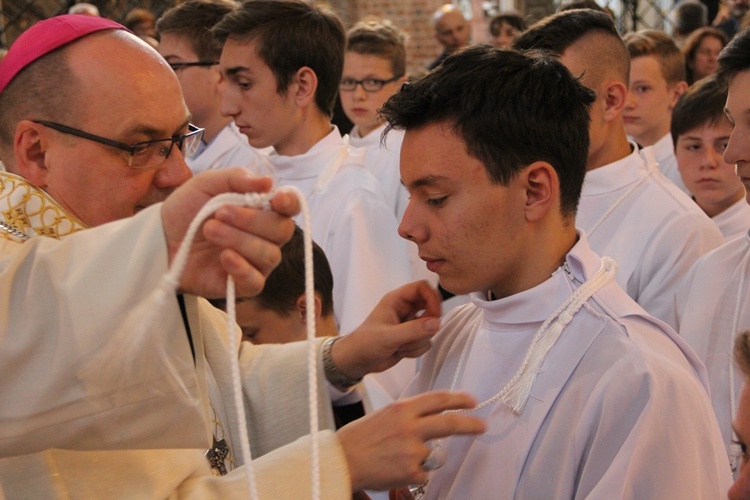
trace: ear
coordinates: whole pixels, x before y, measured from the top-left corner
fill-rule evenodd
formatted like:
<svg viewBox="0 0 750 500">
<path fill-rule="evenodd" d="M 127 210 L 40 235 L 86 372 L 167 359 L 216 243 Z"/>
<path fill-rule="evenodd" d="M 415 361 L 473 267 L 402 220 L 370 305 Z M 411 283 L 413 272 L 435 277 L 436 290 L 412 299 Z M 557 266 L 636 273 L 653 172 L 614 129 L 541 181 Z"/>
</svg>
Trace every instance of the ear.
<svg viewBox="0 0 750 500">
<path fill-rule="evenodd" d="M 670 112 L 674 107 L 678 101 L 681 96 L 686 92 L 688 86 L 686 81 L 681 81 L 674 84 L 670 89 L 671 97 L 671 101 L 669 107 Z"/>
<path fill-rule="evenodd" d="M 619 81 L 614 80 L 604 85 L 602 91 L 604 99 L 605 105 L 604 113 L 603 117 L 605 121 L 611 121 L 620 116 L 627 101 L 628 90 L 625 84 Z"/>
<path fill-rule="evenodd" d="M 306 323 L 306 314 L 307 310 L 305 294 L 301 294 L 295 302 L 300 321 L 304 324 Z M 314 315 L 316 322 L 316 324 L 321 317 L 322 313 L 322 302 L 319 295 L 316 291 L 314 294 L 314 309 L 315 307 Z"/>
<path fill-rule="evenodd" d="M 557 205 L 559 209 L 559 188 L 560 190 L 559 178 L 554 168 L 548 163 L 542 161 L 538 161 L 528 166 L 522 171 L 523 179 L 525 184 L 526 194 L 525 216 L 527 221 L 537 221 L 543 219 Z"/>
<path fill-rule="evenodd" d="M 316 74 L 310 67 L 304 66 L 298 70 L 294 77 L 292 85 L 289 90 L 293 92 L 295 100 L 300 107 L 307 107 L 315 103 L 315 96 L 318 84 L 318 79 Z"/>
<path fill-rule="evenodd" d="M 29 120 L 21 120 L 16 127 L 13 140 L 15 164 L 11 171 L 23 177 L 32 184 L 42 189 L 46 188 L 48 169 L 46 163 L 46 155 L 49 142 L 47 131 L 44 126 Z"/>
</svg>

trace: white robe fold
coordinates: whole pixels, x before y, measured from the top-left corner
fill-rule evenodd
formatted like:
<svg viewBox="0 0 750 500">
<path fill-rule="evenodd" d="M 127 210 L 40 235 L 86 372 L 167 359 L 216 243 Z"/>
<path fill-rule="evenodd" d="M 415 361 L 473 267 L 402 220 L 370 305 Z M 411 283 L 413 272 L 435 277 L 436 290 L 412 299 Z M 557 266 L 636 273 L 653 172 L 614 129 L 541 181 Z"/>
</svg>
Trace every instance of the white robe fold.
<svg viewBox="0 0 750 500">
<path fill-rule="evenodd" d="M 270 170 L 263 154 L 250 145 L 246 136 L 241 133 L 233 122 L 222 129 L 210 144 L 205 145 L 194 157 L 184 159 L 192 172 L 196 174 L 206 170 L 212 170 L 233 167 L 245 167 L 257 175 L 270 175 Z"/>
<path fill-rule="evenodd" d="M 737 332 L 750 328 L 750 283 L 748 279 L 750 268 L 750 237 L 746 231 L 745 235 L 733 239 L 714 251 L 709 253 L 697 262 L 676 297 L 679 314 L 679 332 L 706 365 L 711 391 L 712 406 L 717 416 L 727 451 L 732 441 L 732 422 L 730 376 L 734 379 L 734 401 L 738 401 L 744 377 L 737 367 L 732 370 L 734 339 Z"/>
<path fill-rule="evenodd" d="M 488 432 L 479 436 L 453 436 L 442 441 L 448 461 L 430 475 L 426 498 L 560 499 L 565 498 L 722 498 L 731 482 L 728 464 L 706 392 L 705 368 L 689 348 L 667 325 L 652 317 L 626 295 L 615 282 L 605 285 L 576 313 L 544 361 L 523 412 L 518 416 L 500 401 L 472 413 L 487 420 Z M 559 268 L 544 284 L 503 299 L 488 302 L 481 293 L 472 294 L 472 303 L 452 311 L 434 341 L 435 346 L 425 357 L 419 373 L 405 394 L 451 388 L 463 349 L 468 344 L 466 361 L 454 389 L 471 392 L 481 403 L 499 392 L 517 369 L 529 343 L 544 320 L 599 268 L 600 260 L 588 246 L 584 234 L 565 259 L 573 278 Z"/>
<path fill-rule="evenodd" d="M 140 498 L 188 497 L 207 498 L 247 496 L 240 469 L 225 478 L 212 478 L 204 452 L 210 446 L 209 393 L 235 455 L 239 462 L 238 421 L 230 395 L 229 355 L 225 315 L 200 298 L 184 297 L 195 354 L 194 361 L 177 299 L 169 299 L 141 344 L 134 345 L 139 358 L 153 360 L 142 369 L 116 374 L 116 385 L 103 387 L 99 379 L 117 364 L 101 364 L 102 371 L 87 378 L 80 365 L 98 354 L 125 324 L 124 317 L 136 315 L 168 265 L 159 205 L 130 218 L 72 234 L 61 240 L 37 236 L 22 244 L 0 237 L 0 458 L 0 484 L 7 497 Z M 253 457 L 263 457 L 255 463 L 261 498 L 300 498 L 309 493 L 310 447 L 298 438 L 309 433 L 307 386 L 307 346 L 303 343 L 280 346 L 254 346 L 243 342 L 239 355 Z M 325 498 L 348 498 L 351 493 L 345 457 L 334 433 L 323 433 L 321 445 L 322 487 Z M 330 399 L 319 362 L 321 428 L 332 426 Z M 168 359 L 176 371 L 170 372 L 160 359 Z"/>
<path fill-rule="evenodd" d="M 717 227 L 689 197 L 680 191 L 660 173 L 655 164 L 648 165 L 636 147 L 630 155 L 616 162 L 587 172 L 584 183 L 575 225 L 587 232 L 591 247 L 599 254 L 613 257 L 620 265 L 615 279 L 629 295 L 648 312 L 675 328 L 674 296 L 693 264 L 704 254 L 722 244 L 724 239 Z"/>
<path fill-rule="evenodd" d="M 349 333 L 361 324 L 385 294 L 411 280 L 411 272 L 406 242 L 398 236 L 396 219 L 384 200 L 383 190 L 379 182 L 363 167 L 364 150 L 347 146 L 336 127 L 305 154 L 294 156 L 283 156 L 273 153 L 269 156 L 279 186 L 293 185 L 300 189 L 307 199 L 309 205 L 313 240 L 320 245 L 329 260 L 334 280 L 334 315 L 342 335 Z M 406 358 L 395 367 L 383 373 L 370 375 L 394 398 L 398 395 L 415 373 L 416 362 Z"/>
</svg>

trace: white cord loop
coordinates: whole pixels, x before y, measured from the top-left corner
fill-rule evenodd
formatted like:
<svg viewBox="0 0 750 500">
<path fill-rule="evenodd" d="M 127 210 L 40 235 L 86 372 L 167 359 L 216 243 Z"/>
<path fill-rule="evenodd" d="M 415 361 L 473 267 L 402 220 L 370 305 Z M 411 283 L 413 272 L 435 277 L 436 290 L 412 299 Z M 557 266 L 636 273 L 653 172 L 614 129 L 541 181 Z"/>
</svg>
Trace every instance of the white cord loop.
<svg viewBox="0 0 750 500">
<path fill-rule="evenodd" d="M 307 324 L 310 430 L 312 438 L 311 460 L 312 482 L 312 499 L 320 499 L 320 464 L 318 418 L 317 346 L 315 342 L 315 319 L 312 247 L 309 210 L 305 197 L 297 188 L 290 186 L 267 193 L 227 193 L 216 196 L 207 202 L 196 215 L 191 223 L 167 273 L 161 278 L 157 287 L 135 312 L 130 314 L 125 327 L 121 328 L 105 349 L 96 357 L 87 361 L 79 372 L 87 380 L 94 380 L 102 387 L 118 383 L 117 377 L 124 378 L 142 365 L 155 362 L 163 365 L 171 376 L 169 383 L 176 385 L 190 402 L 195 399 L 184 385 L 173 363 L 165 355 L 160 359 L 138 359 L 130 353 L 137 353 L 136 346 L 142 342 L 170 297 L 174 296 L 186 266 L 193 240 L 203 222 L 222 206 L 235 205 L 270 210 L 270 201 L 276 193 L 287 192 L 295 195 L 299 199 L 304 225 L 305 285 Z M 242 395 L 242 385 L 239 367 L 237 338 L 240 334 L 237 329 L 235 306 L 235 288 L 233 279 L 228 275 L 226 294 L 231 369 L 235 411 L 238 417 L 242 455 L 251 500 L 258 500 L 258 495 L 247 429 L 247 420 Z M 114 362 L 121 365 L 114 370 L 110 364 Z M 115 379 L 101 375 L 114 373 Z"/>
</svg>

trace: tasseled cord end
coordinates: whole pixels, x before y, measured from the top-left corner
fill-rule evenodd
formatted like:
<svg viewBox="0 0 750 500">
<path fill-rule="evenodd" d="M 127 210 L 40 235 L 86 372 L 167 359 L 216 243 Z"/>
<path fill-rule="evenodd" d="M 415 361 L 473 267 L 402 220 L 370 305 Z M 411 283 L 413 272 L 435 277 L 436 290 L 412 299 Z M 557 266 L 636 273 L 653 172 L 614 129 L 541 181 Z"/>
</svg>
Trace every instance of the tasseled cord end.
<svg viewBox="0 0 750 500">
<path fill-rule="evenodd" d="M 557 317 L 547 329 L 544 324 L 535 337 L 521 366 L 510 383 L 507 392 L 502 396 L 501 401 L 512 409 L 516 415 L 520 415 L 523 411 L 528 400 L 532 386 L 548 354 L 576 313 L 588 300 L 599 289 L 614 278 L 618 267 L 616 262 L 609 257 L 603 257 L 598 271 L 574 292 L 562 305 L 558 310 L 559 314 L 553 315 L 550 319 Z"/>
</svg>

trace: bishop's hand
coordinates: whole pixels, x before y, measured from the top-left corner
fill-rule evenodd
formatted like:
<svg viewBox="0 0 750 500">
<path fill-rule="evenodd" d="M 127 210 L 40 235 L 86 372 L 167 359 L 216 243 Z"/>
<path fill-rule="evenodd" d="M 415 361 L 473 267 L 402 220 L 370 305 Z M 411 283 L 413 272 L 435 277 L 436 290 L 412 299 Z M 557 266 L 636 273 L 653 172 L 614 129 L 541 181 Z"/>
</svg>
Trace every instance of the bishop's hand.
<svg viewBox="0 0 750 500">
<path fill-rule="evenodd" d="M 300 205 L 295 195 L 288 193 L 277 193 L 271 200 L 271 210 L 227 205 L 216 211 L 214 215 L 203 224 L 192 245 L 185 270 L 180 280 L 180 291 L 212 298 L 225 296 L 227 275 L 234 277 L 238 297 L 249 297 L 258 294 L 264 286 L 265 279 L 281 260 L 280 246 L 290 239 L 294 229 L 294 224 L 290 217 L 299 213 Z M 264 193 L 271 189 L 272 183 L 269 178 L 256 178 L 245 169 L 237 168 L 204 172 L 187 182 L 168 197 L 162 208 L 162 218 L 167 245 L 170 266 L 191 222 L 200 209 L 214 196 L 225 193 Z"/>
<path fill-rule="evenodd" d="M 362 324 L 357 329 L 341 338 L 331 346 L 333 361 L 337 368 L 352 379 L 358 379 L 369 373 L 380 372 L 392 367 L 405 357 L 419 357 L 431 348 L 431 339 L 438 330 L 441 311 L 441 302 L 438 294 L 425 280 L 405 285 L 385 295 Z"/>
</svg>

